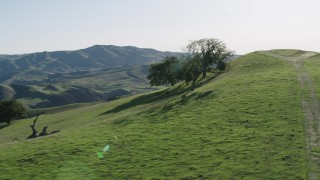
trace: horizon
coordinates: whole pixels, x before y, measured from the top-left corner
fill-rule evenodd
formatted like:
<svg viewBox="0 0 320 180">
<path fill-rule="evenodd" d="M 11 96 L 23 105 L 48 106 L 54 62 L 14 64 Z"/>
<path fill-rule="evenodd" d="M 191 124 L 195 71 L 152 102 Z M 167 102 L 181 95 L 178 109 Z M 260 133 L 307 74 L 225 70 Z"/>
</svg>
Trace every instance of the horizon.
<svg viewBox="0 0 320 180">
<path fill-rule="evenodd" d="M 132 47 L 142 49 L 150 49 L 163 52 L 170 52 L 183 53 L 183 51 L 163 51 L 150 47 L 139 47 L 131 45 L 125 45 L 125 46 L 109 44 L 94 44 L 96 45 L 91 45 L 91 46 L 78 49 L 70 49 L 58 50 L 46 51 L 48 50 L 40 51 L 32 52 L 17 54 L 0 54 L 1 55 L 24 55 L 36 53 L 49 52 L 67 51 L 75 51 L 91 48 L 95 46 L 107 46 L 124 47 Z"/>
<path fill-rule="evenodd" d="M 283 0 L 279 1 L 273 0 L 266 1 L 260 0 L 246 0 L 242 1 L 234 0 L 219 1 L 203 0 L 199 1 L 193 0 L 177 0 L 173 1 L 165 0 L 152 2 L 145 0 L 128 1 L 122 0 L 115 1 L 111 0 L 72 0 L 68 1 L 56 0 L 33 0 L 29 1 L 5 0 L 0 3 L 0 27 L 2 31 L 0 35 L 0 54 L 6 55 L 25 54 L 47 51 L 71 51 L 99 45 L 132 46 L 142 48 L 149 48 L 161 51 L 182 52 L 182 48 L 191 40 L 195 40 L 203 38 L 214 38 L 223 41 L 229 49 L 238 54 L 246 54 L 254 51 L 274 49 L 297 49 L 320 52 L 320 45 L 316 42 L 320 42 L 320 26 L 315 23 L 320 14 L 317 8 L 320 4 L 315 0 L 302 1 L 298 0 Z"/>
<path fill-rule="evenodd" d="M 59 50 L 45 51 L 47 50 L 41 51 L 32 52 L 17 54 L 0 54 L 1 55 L 10 55 L 8 56 L 15 55 L 26 55 L 35 53 L 50 52 L 67 51 L 76 51 L 84 49 L 87 49 L 96 46 L 108 46 L 125 47 L 133 47 L 141 49 L 152 49 L 158 51 L 165 52 L 182 53 L 184 52 L 182 51 L 164 51 L 150 47 L 141 47 L 130 45 L 121 46 L 121 45 L 103 44 L 96 44 L 91 46 L 78 49 L 69 49 Z M 235 53 L 234 55 L 242 55 L 240 56 L 247 54 L 258 51 L 262 51 L 279 50 L 300 50 L 308 52 L 310 50 L 298 49 L 259 49 L 261 50 L 256 50 L 242 54 Z M 311 51 L 311 52 L 315 52 L 320 53 L 320 52 L 315 51 Z"/>
</svg>

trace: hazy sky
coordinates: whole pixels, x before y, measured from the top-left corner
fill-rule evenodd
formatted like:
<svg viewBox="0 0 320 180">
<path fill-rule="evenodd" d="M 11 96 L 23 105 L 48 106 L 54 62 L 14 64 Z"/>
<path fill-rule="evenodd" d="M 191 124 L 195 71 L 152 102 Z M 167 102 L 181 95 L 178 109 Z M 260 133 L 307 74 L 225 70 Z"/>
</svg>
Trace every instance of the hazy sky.
<svg viewBox="0 0 320 180">
<path fill-rule="evenodd" d="M 320 51 L 320 0 L 315 0 L 0 0 L 0 54 L 17 54 L 43 51 L 70 50 L 85 48 L 97 44 L 107 45 L 111 44 L 123 46 L 128 45 L 172 51 L 180 51 L 190 40 L 213 37 L 224 41 L 230 49 L 242 54 L 257 50 L 263 50 L 279 48 L 291 48 Z"/>
</svg>

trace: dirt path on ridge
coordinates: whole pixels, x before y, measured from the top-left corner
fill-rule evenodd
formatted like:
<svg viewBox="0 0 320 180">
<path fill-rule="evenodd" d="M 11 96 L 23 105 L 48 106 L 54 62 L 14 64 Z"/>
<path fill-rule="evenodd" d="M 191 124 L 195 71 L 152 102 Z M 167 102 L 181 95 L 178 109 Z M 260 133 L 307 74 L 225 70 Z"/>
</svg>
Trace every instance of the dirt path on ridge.
<svg viewBox="0 0 320 180">
<path fill-rule="evenodd" d="M 316 148 L 320 148 L 320 108 L 319 110 L 320 104 L 317 95 L 316 89 L 312 80 L 312 79 L 307 72 L 303 64 L 303 60 L 304 60 L 318 53 L 313 52 L 306 52 L 300 56 L 296 57 L 288 57 L 279 55 L 279 54 L 274 53 L 270 52 L 260 52 L 260 53 L 280 59 L 286 60 L 293 64 L 296 69 L 298 78 L 300 85 L 301 91 L 305 92 L 302 98 L 302 105 L 305 117 L 305 135 L 307 148 L 309 172 L 308 173 L 308 179 L 312 180 L 316 180 L 320 179 L 320 157 L 314 154 L 313 151 Z"/>
</svg>

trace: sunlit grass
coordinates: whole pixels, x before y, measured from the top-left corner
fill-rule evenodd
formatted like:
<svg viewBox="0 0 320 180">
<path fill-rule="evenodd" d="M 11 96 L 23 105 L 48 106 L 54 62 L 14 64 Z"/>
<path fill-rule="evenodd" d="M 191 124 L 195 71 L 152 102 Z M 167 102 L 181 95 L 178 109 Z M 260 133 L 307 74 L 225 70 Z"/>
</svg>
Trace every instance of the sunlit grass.
<svg viewBox="0 0 320 180">
<path fill-rule="evenodd" d="M 318 54 L 316 55 L 311 57 L 304 61 L 304 65 L 309 74 L 312 78 L 312 80 L 314 83 L 317 93 L 318 97 L 320 97 L 320 70 L 319 72 L 320 66 L 320 54 Z"/>
<path fill-rule="evenodd" d="M 271 52 L 284 56 L 289 57 L 297 57 L 305 53 L 306 52 L 301 50 L 287 49 L 278 49 L 274 50 L 271 50 Z"/>
<path fill-rule="evenodd" d="M 75 179 L 129 179 L 183 179 L 240 179 L 244 178 L 259 179 L 302 179 L 306 177 L 306 159 L 304 138 L 303 115 L 301 107 L 300 91 L 295 72 L 294 67 L 287 62 L 256 53 L 252 53 L 238 59 L 231 64 L 231 70 L 214 78 L 209 77 L 199 82 L 200 86 L 193 91 L 189 91 L 185 84 L 181 84 L 159 91 L 68 111 L 41 116 L 37 125 L 38 129 L 48 124 L 50 130 L 60 129 L 62 131 L 54 135 L 31 140 L 11 141 L 10 139 L 16 137 L 22 139 L 30 134 L 31 130 L 28 125 L 33 120 L 19 121 L 8 127 L 1 129 L 0 134 L 1 149 L 0 153 L 1 161 L 0 179 L 60 179 L 64 178 Z M 105 155 L 105 159 L 99 159 L 96 155 L 106 144 L 110 144 L 110 149 Z"/>
</svg>

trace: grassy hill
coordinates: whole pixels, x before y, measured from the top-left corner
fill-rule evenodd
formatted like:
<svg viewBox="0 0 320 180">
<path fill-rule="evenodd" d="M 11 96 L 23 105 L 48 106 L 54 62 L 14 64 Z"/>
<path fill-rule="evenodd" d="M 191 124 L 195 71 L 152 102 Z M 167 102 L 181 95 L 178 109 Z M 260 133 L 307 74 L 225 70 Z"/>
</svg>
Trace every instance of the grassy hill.
<svg viewBox="0 0 320 180">
<path fill-rule="evenodd" d="M 3 99 L 14 98 L 23 103 L 28 107 L 33 108 L 46 108 L 54 106 L 59 106 L 68 104 L 104 101 L 117 98 L 124 95 L 133 94 L 150 91 L 159 88 L 151 88 L 146 78 L 148 71 L 148 65 L 138 65 L 134 66 L 129 66 L 120 68 L 106 69 L 95 71 L 79 71 L 71 73 L 59 73 L 49 76 L 46 80 L 38 82 L 30 82 L 26 83 L 16 76 L 15 83 L 7 85 L 5 84 L 0 85 L 0 100 Z M 26 75 L 21 75 L 21 79 L 30 77 Z"/>
<path fill-rule="evenodd" d="M 185 84 L 179 84 L 173 87 L 149 93 L 129 97 L 72 110 L 40 116 L 36 127 L 39 131 L 43 126 L 48 125 L 48 131 L 61 130 L 59 133 L 45 137 L 31 140 L 23 140 L 32 133 L 29 125 L 33 119 L 17 121 L 13 124 L 0 130 L 0 179 L 156 179 L 306 179 L 310 170 L 307 159 L 307 152 L 305 138 L 305 121 L 303 108 L 301 102 L 305 91 L 300 87 L 295 67 L 288 61 L 260 52 L 254 52 L 241 57 L 231 63 L 229 71 L 216 77 L 212 75 L 200 81 L 198 87 L 193 91 L 189 91 Z M 99 159 L 96 152 L 101 152 L 106 143 L 110 145 L 110 150 L 106 153 L 104 159 Z M 16 137 L 21 141 L 11 141 Z M 290 57 L 292 53 L 282 55 Z M 284 54 L 289 51 L 279 51 Z"/>
<path fill-rule="evenodd" d="M 141 71 L 140 70 L 144 65 L 140 65 L 138 66 L 102 70 L 95 72 L 88 71 L 86 72 L 80 72 L 69 74 L 56 75 L 50 78 L 53 83 L 40 84 L 36 86 L 38 88 L 37 92 L 43 92 L 45 96 L 43 101 L 34 105 L 33 107 L 40 108 L 55 106 L 59 106 L 67 104 L 87 102 L 91 102 L 103 100 L 107 100 L 114 99 L 120 96 L 142 92 L 152 90 L 149 85 L 147 79 L 146 81 L 147 72 Z M 23 98 L 29 97 L 27 95 L 20 98 Z M 50 84 L 54 84 L 54 86 L 50 86 Z M 29 95 L 32 93 L 28 93 Z"/>
<path fill-rule="evenodd" d="M 317 90 L 317 96 L 320 97 L 320 70 L 319 72 L 320 66 L 320 54 L 318 54 L 309 58 L 304 61 L 305 68 L 307 69 L 309 73 L 312 77 Z"/>
</svg>

